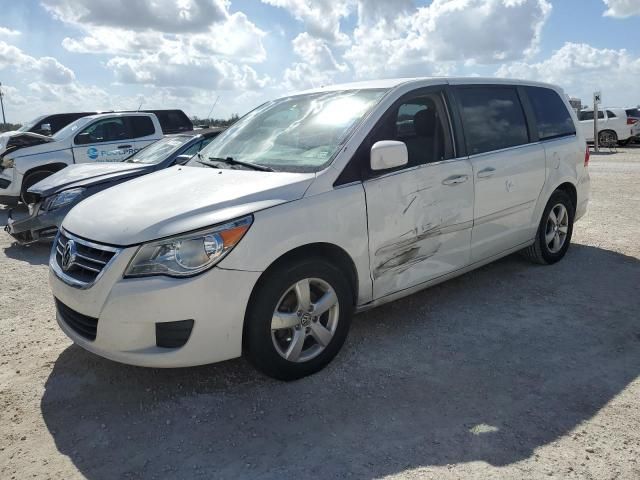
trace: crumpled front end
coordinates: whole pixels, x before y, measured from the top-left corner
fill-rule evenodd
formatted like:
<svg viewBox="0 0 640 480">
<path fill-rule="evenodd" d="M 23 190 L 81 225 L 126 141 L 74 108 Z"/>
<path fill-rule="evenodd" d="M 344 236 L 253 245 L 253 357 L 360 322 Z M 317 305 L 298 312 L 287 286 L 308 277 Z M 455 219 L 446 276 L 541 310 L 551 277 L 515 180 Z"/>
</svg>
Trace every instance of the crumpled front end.
<svg viewBox="0 0 640 480">
<path fill-rule="evenodd" d="M 71 205 L 51 211 L 42 210 L 42 202 L 29 205 L 29 215 L 22 217 L 14 217 L 14 210 L 9 210 L 8 215 L 7 224 L 4 229 L 7 233 L 13 237 L 19 244 L 26 245 L 38 242 L 46 242 L 51 241 L 55 238 L 59 226 L 66 215 L 73 205 Z"/>
</svg>

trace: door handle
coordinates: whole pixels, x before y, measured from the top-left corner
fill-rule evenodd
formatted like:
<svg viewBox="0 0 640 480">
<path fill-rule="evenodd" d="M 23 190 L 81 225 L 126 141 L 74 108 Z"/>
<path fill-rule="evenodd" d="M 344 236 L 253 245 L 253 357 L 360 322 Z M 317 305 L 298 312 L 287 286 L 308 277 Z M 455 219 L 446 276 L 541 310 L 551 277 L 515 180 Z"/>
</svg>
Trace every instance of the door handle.
<svg viewBox="0 0 640 480">
<path fill-rule="evenodd" d="M 477 177 L 480 178 L 486 178 L 490 177 L 494 175 L 496 171 L 494 167 L 488 167 L 478 172 Z"/>
<path fill-rule="evenodd" d="M 454 185 L 461 184 L 467 181 L 469 177 L 467 176 L 469 175 L 456 175 L 447 178 L 441 182 L 443 185 L 447 185 L 449 186 Z"/>
<path fill-rule="evenodd" d="M 120 145 L 116 148 L 120 149 L 124 149 L 133 147 L 130 145 Z"/>
</svg>

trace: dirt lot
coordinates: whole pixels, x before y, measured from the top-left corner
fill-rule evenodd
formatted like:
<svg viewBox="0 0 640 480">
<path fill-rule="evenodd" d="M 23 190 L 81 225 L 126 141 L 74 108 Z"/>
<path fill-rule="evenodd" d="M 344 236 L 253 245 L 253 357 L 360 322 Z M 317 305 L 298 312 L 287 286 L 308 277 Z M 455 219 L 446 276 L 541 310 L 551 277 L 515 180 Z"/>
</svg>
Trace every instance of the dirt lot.
<svg viewBox="0 0 640 480">
<path fill-rule="evenodd" d="M 20 248 L 2 231 L 0 239 L 0 479 L 53 478 L 60 479 L 165 478 L 552 478 L 639 479 L 640 471 L 640 147 L 591 158 L 592 198 L 588 215 L 577 224 L 572 247 L 564 261 L 550 267 L 533 266 L 516 255 L 449 282 L 357 317 L 343 352 L 324 372 L 294 383 L 282 383 L 260 376 L 243 359 L 193 369 L 157 370 L 130 367 L 104 360 L 76 347 L 57 328 L 47 282 L 47 247 Z M 6 211 L 0 209 L 0 225 L 6 220 Z"/>
</svg>

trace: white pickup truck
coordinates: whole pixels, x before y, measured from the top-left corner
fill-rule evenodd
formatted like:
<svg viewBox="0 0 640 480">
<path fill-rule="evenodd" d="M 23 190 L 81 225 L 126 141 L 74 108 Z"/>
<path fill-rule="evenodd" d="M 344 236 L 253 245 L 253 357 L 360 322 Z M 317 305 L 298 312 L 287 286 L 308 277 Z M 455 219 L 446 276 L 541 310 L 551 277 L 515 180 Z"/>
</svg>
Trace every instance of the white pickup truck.
<svg viewBox="0 0 640 480">
<path fill-rule="evenodd" d="M 14 204 L 19 200 L 30 204 L 28 189 L 36 183 L 70 164 L 90 162 L 114 162 L 121 161 L 150 143 L 162 138 L 163 131 L 156 115 L 152 113 L 136 112 L 121 112 L 100 114 L 83 117 L 66 126 L 51 137 L 34 133 L 24 132 L 0 139 L 0 203 Z"/>
</svg>

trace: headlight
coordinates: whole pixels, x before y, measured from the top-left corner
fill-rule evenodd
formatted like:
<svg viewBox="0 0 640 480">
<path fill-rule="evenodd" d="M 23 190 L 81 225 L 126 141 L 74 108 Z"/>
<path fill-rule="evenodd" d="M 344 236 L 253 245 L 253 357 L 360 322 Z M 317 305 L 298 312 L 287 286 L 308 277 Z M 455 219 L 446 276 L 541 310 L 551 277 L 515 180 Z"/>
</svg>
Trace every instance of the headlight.
<svg viewBox="0 0 640 480">
<path fill-rule="evenodd" d="M 187 277 L 200 273 L 210 268 L 220 261 L 242 238 L 253 222 L 252 215 L 204 230 L 145 244 L 140 247 L 129 264 L 125 272 L 124 277 L 135 277 L 159 275 L 164 275 L 174 277 Z"/>
<path fill-rule="evenodd" d="M 66 190 L 52 196 L 46 198 L 43 203 L 42 209 L 47 211 L 54 210 L 61 207 L 69 204 L 77 200 L 77 198 L 83 194 L 85 188 L 76 188 L 72 189 Z"/>
<path fill-rule="evenodd" d="M 15 164 L 14 160 L 15 159 L 11 158 L 4 157 L 0 162 L 0 167 L 2 167 L 2 169 L 6 169 L 13 168 Z"/>
</svg>

